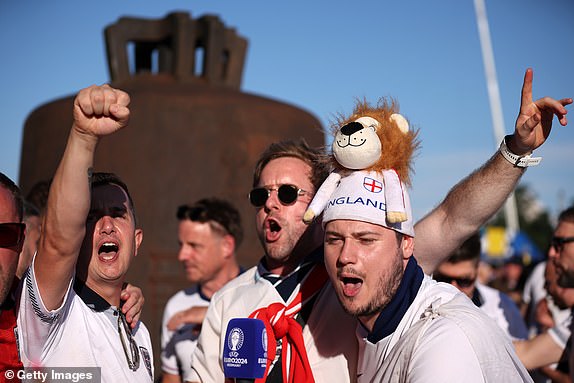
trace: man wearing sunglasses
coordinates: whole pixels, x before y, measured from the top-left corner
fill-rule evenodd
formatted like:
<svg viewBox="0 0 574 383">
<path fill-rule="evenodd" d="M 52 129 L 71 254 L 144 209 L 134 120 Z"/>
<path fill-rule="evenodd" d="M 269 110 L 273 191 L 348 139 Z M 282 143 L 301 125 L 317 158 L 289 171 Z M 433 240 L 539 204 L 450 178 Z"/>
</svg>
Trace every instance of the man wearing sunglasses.
<svg viewBox="0 0 574 383">
<path fill-rule="evenodd" d="M 550 261 L 554 262 L 558 279 L 558 284 L 564 288 L 574 288 L 574 205 L 565 210 L 559 215 L 557 227 L 555 228 L 549 252 Z M 574 323 L 571 313 L 570 333 L 569 340 L 570 346 L 567 350 L 568 356 L 568 366 L 570 379 L 574 382 L 574 347 L 572 338 Z"/>
<path fill-rule="evenodd" d="M 574 205 L 559 213 L 557 225 L 553 233 L 548 253 L 550 267 L 545 276 L 547 278 L 554 276 L 557 280 L 556 284 L 551 280 L 545 281 L 548 292 L 560 307 L 574 309 L 574 296 L 571 291 L 574 287 Z M 563 321 L 555 323 L 553 327 L 526 341 L 515 341 L 515 347 L 518 355 L 525 366 L 529 369 L 541 368 L 556 363 L 565 363 L 566 369 L 569 370 L 570 379 L 574 379 L 573 350 L 566 346 L 572 342 L 571 336 L 572 332 L 572 312 L 569 318 Z M 552 369 L 545 368 L 546 373 L 551 373 Z"/>
<path fill-rule="evenodd" d="M 136 255 L 143 238 L 143 231 L 138 228 L 132 199 L 125 184 L 116 176 L 110 173 L 93 173 L 92 168 L 97 144 L 100 139 L 125 127 L 129 119 L 129 96 L 124 92 L 105 85 L 88 87 L 79 92 L 73 103 L 73 122 L 63 156 L 51 184 L 42 230 L 36 255 L 25 276 L 18 316 L 19 341 L 22 360 L 25 366 L 64 367 L 100 367 L 101 382 L 153 382 L 153 358 L 149 333 L 141 321 L 132 329 L 121 306 L 121 295 L 130 263 Z"/>
<path fill-rule="evenodd" d="M 25 224 L 22 223 L 23 209 L 23 201 L 18 187 L 7 176 L 0 172 L 0 382 L 16 382 L 20 379 L 9 380 L 10 375 L 23 367 L 18 357 L 15 334 L 16 320 L 15 298 L 14 294 L 16 281 L 15 276 L 19 255 L 24 239 Z"/>
<path fill-rule="evenodd" d="M 515 302 L 507 295 L 500 291 L 477 282 L 478 270 L 481 253 L 480 233 L 475 233 L 470 237 L 438 267 L 433 276 L 435 280 L 452 284 L 471 299 L 473 303 L 491 317 L 511 339 L 526 339 L 528 335 L 526 326 L 519 309 Z"/>
<path fill-rule="evenodd" d="M 328 174 L 328 170 L 320 160 L 321 154 L 301 142 L 292 141 L 273 144 L 263 153 L 255 167 L 252 190 L 248 198 L 255 208 L 256 228 L 265 253 L 259 264 L 230 282 L 212 298 L 193 359 L 191 382 L 220 382 L 224 380 L 221 351 L 224 347 L 226 327 L 231 318 L 270 317 L 282 326 L 289 322 L 289 332 L 279 327 L 274 335 L 281 340 L 281 347 L 267 372 L 267 382 L 293 382 L 296 376 L 306 376 L 310 382 L 346 382 L 355 380 L 358 349 L 354 333 L 356 321 L 342 310 L 324 272 L 323 259 L 323 232 L 320 221 L 305 226 L 302 219 L 305 211 L 314 194 Z M 527 166 L 533 164 L 530 158 L 531 151 L 542 145 L 549 133 L 553 116 L 557 116 L 562 126 L 567 124 L 565 105 L 572 103 L 572 99 L 555 100 L 547 97 L 536 101 L 532 100 L 532 70 L 527 70 L 524 80 L 520 111 L 513 135 L 508 136 L 501 148 L 487 163 L 453 188 L 441 204 L 417 224 L 416 254 L 420 264 L 426 273 L 432 273 L 438 264 L 499 209 L 513 189 Z M 305 348 L 298 347 L 301 337 L 305 343 Z M 292 326 L 294 319 L 302 327 Z"/>
</svg>

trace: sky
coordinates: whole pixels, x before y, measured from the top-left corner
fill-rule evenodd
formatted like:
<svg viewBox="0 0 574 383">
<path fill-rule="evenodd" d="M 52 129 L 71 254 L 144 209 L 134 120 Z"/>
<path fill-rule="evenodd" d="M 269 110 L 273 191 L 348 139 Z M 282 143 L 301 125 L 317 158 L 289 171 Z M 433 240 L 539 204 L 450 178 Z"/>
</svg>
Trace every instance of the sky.
<svg viewBox="0 0 574 383">
<path fill-rule="evenodd" d="M 0 45 L 3 49 L 0 65 L 0 170 L 18 182 L 22 130 L 27 116 L 40 105 L 74 94 L 83 87 L 110 81 L 102 29 L 124 16 L 159 19 L 174 11 L 189 12 L 193 18 L 209 14 L 218 16 L 227 27 L 232 27 L 249 42 L 241 90 L 295 105 L 313 113 L 327 128 L 336 113 L 349 114 L 357 97 L 374 102 L 383 96 L 396 98 L 400 105 L 400 110 L 419 131 L 422 145 L 414 160 L 415 169 L 411 193 L 415 218 L 419 218 L 439 203 L 453 185 L 487 160 L 499 145 L 494 133 L 474 3 L 470 0 L 412 0 L 396 1 L 374 0 L 338 1 L 317 0 L 267 1 L 208 0 L 180 1 L 120 0 L 80 1 L 0 0 Z M 574 0 L 485 0 L 506 135 L 512 133 L 519 106 L 524 71 L 530 66 L 534 71 L 534 99 L 549 96 L 556 98 L 574 97 Z M 571 124 L 564 128 L 555 121 L 550 140 L 534 153 L 544 158 L 539 166 L 528 169 L 522 181 L 553 216 L 574 201 L 574 112 L 570 106 Z"/>
</svg>

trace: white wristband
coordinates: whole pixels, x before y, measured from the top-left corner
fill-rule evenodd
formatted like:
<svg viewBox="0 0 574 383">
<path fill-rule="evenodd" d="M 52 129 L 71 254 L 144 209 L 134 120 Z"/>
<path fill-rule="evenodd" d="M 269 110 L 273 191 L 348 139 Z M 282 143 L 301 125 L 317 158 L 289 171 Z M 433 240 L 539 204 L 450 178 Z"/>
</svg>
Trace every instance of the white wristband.
<svg viewBox="0 0 574 383">
<path fill-rule="evenodd" d="M 534 166 L 538 165 L 541 161 L 543 157 L 531 157 L 531 154 L 527 154 L 522 156 L 517 155 L 511 152 L 508 148 L 506 144 L 506 136 L 502 141 L 499 150 L 503 157 L 512 164 L 516 167 L 525 168 L 530 166 Z"/>
</svg>

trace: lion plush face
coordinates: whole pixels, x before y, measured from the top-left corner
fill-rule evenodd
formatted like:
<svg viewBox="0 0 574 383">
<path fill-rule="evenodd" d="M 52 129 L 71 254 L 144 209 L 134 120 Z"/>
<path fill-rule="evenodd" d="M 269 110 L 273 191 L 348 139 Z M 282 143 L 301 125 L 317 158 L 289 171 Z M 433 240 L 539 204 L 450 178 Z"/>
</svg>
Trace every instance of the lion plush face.
<svg viewBox="0 0 574 383">
<path fill-rule="evenodd" d="M 339 115 L 337 120 L 332 126 L 334 137 L 332 148 L 332 157 L 334 169 L 344 172 L 358 170 L 376 171 L 380 172 L 386 169 L 394 169 L 405 184 L 410 186 L 410 170 L 412 155 L 419 145 L 417 137 L 418 131 L 410 129 L 408 121 L 398 112 L 398 106 L 394 100 L 382 98 L 374 108 L 365 101 L 358 101 L 351 116 Z"/>
<path fill-rule="evenodd" d="M 355 179 L 357 174 L 365 188 L 364 179 L 369 178 L 379 183 L 382 197 L 386 206 L 385 222 L 391 225 L 396 231 L 398 226 L 404 231 L 402 223 L 410 220 L 411 216 L 406 189 L 410 184 L 409 174 L 411 157 L 418 145 L 417 131 L 411 131 L 407 120 L 398 113 L 398 105 L 393 101 L 382 98 L 374 109 L 365 101 L 357 103 L 351 116 L 339 115 L 336 123 L 332 125 L 334 137 L 330 159 L 333 170 L 317 191 L 303 216 L 303 222 L 309 223 L 326 209 L 331 198 L 347 179 Z M 414 235 L 409 228 L 408 235 Z"/>
<path fill-rule="evenodd" d="M 370 117 L 361 117 L 347 124 L 337 131 L 332 148 L 333 154 L 338 163 L 346 168 L 355 170 L 368 168 L 377 162 L 381 155 L 382 145 L 377 133 L 378 121 Z"/>
</svg>

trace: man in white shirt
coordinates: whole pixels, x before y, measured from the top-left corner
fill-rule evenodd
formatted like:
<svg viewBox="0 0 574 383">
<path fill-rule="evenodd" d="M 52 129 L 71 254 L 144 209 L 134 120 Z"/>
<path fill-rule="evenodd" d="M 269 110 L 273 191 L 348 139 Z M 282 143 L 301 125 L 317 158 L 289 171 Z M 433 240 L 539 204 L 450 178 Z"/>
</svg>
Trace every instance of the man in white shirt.
<svg viewBox="0 0 574 383">
<path fill-rule="evenodd" d="M 550 257 L 546 263 L 545 274 L 545 286 L 549 296 L 542 300 L 546 309 L 545 317 L 539 315 L 538 319 L 543 319 L 546 324 L 542 326 L 541 333 L 527 340 L 514 342 L 517 353 L 524 365 L 530 370 L 540 368 L 542 372 L 550 378 L 554 378 L 563 373 L 568 374 L 568 364 L 567 360 L 568 352 L 567 345 L 571 335 L 571 321 L 572 315 L 571 310 L 574 305 L 574 288 L 561 286 L 565 281 L 560 282 L 557 266 L 560 261 L 552 258 L 563 252 L 568 253 L 564 245 L 568 242 L 564 242 L 559 238 L 569 238 L 564 236 L 569 227 L 571 234 L 574 234 L 574 206 L 561 213 L 558 226 L 561 234 L 555 234 L 548 253 Z M 538 306 L 538 314 L 543 314 Z"/>
<path fill-rule="evenodd" d="M 191 205 L 182 205 L 177 209 L 179 249 L 178 258 L 184 267 L 187 279 L 193 285 L 178 292 L 168 300 L 164 310 L 161 338 L 162 383 L 181 382 L 191 368 L 191 357 L 196 345 L 204 315 L 212 295 L 230 280 L 236 277 L 241 271 L 236 258 L 236 251 L 243 238 L 240 215 L 236 208 L 229 202 L 216 198 L 204 198 Z"/>
<path fill-rule="evenodd" d="M 568 360 L 568 371 L 571 380 L 574 380 L 574 351 L 572 343 L 572 312 L 569 317 L 562 321 L 556 322 L 554 327 L 527 341 L 515 342 L 516 349 L 520 358 L 528 368 L 536 368 L 546 366 L 552 363 L 557 363 L 564 359 Z M 574 286 L 574 205 L 562 211 L 558 217 L 558 223 L 554 231 L 548 252 L 548 262 L 553 262 L 555 267 L 558 286 L 546 286 L 551 288 L 549 292 L 557 302 L 562 300 L 561 305 L 574 309 L 574 299 L 570 291 Z"/>
<path fill-rule="evenodd" d="M 515 354 L 510 339 L 504 336 L 501 329 L 463 294 L 450 284 L 436 282 L 423 272 L 413 256 L 415 234 L 407 191 L 403 191 L 407 220 L 399 223 L 388 222 L 385 212 L 386 201 L 384 191 L 365 187 L 366 180 L 379 180 L 379 186 L 384 187 L 381 174 L 374 171 L 356 171 L 342 179 L 331 197 L 323 214 L 325 229 L 325 266 L 344 311 L 358 318 L 357 335 L 359 342 L 359 356 L 357 376 L 359 382 L 426 382 L 430 380 L 444 382 L 501 382 L 532 381 Z"/>
<path fill-rule="evenodd" d="M 25 277 L 18 318 L 21 353 L 24 366 L 61 367 L 101 367 L 101 382 L 153 382 L 153 357 L 149 333 L 141 321 L 132 331 L 120 306 L 121 292 L 130 263 L 136 255 L 143 238 L 142 230 L 137 228 L 133 203 L 126 186 L 117 176 L 107 173 L 92 173 L 96 145 L 101 137 L 109 135 L 125 127 L 129 119 L 129 96 L 124 92 L 105 85 L 89 87 L 80 91 L 74 101 L 73 122 L 64 154 L 51 185 L 43 228 L 36 255 Z"/>
<path fill-rule="evenodd" d="M 255 208 L 256 228 L 265 253 L 259 264 L 232 281 L 214 295 L 205 318 L 193 360 L 191 382 L 220 382 L 224 380 L 221 351 L 224 347 L 226 327 L 230 319 L 247 317 L 258 312 L 275 308 L 279 304 L 289 307 L 299 307 L 302 287 L 323 259 L 322 243 L 323 232 L 320 224 L 304 225 L 303 216 L 313 196 L 328 174 L 328 169 L 321 165 L 321 153 L 310 148 L 301 141 L 273 143 L 260 157 L 255 169 L 250 200 Z M 507 153 L 498 152 L 481 167 L 454 187 L 439 206 L 417 223 L 417 259 L 426 273 L 432 273 L 439 263 L 500 208 L 528 166 L 525 155 L 542 145 L 547 138 L 553 116 L 557 115 L 562 125 L 567 124 L 564 105 L 571 103 L 571 99 L 557 101 L 547 97 L 536 101 L 532 99 L 532 71 L 528 70 L 525 75 L 520 112 L 513 135 L 506 140 Z M 276 360 L 266 377 L 267 381 L 292 381 L 293 377 L 285 368 L 289 362 L 306 359 L 315 382 L 346 382 L 355 380 L 357 347 L 354 337 L 355 320 L 341 309 L 331 284 L 326 280 L 318 289 L 305 289 L 311 298 L 302 305 L 303 309 L 291 317 L 301 324 L 303 334 L 292 334 L 303 337 L 306 355 L 289 353 L 290 360 Z M 512 152 L 519 160 L 510 162 L 507 152 Z M 290 336 L 282 346 L 292 348 L 288 341 Z"/>
<path fill-rule="evenodd" d="M 526 325 L 516 304 L 509 296 L 500 291 L 477 282 L 477 278 L 481 252 L 480 234 L 476 233 L 469 238 L 452 254 L 443 262 L 433 274 L 433 278 L 438 281 L 452 284 L 471 299 L 474 304 L 482 310 L 500 326 L 510 339 L 524 339 L 528 337 Z"/>
</svg>

